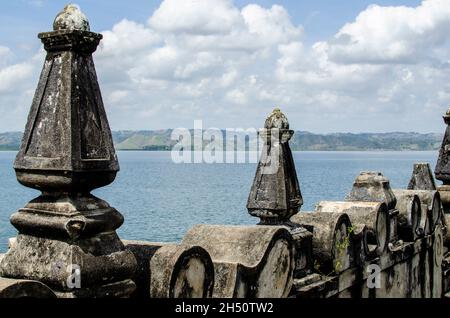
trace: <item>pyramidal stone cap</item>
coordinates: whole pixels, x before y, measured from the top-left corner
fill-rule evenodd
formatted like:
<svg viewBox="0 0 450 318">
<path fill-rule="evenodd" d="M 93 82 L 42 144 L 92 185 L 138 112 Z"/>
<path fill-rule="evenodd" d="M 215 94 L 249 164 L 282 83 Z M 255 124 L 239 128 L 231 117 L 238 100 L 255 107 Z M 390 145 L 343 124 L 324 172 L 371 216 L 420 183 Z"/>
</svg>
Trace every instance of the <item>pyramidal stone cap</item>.
<svg viewBox="0 0 450 318">
<path fill-rule="evenodd" d="M 53 27 L 55 31 L 64 30 L 71 30 L 90 31 L 89 21 L 86 16 L 81 10 L 79 6 L 75 4 L 69 4 L 64 7 L 63 11 L 58 14 L 53 23 Z"/>
<path fill-rule="evenodd" d="M 55 30 L 38 34 L 47 54 L 26 127 L 23 141 L 14 165 L 19 182 L 26 186 L 48 192 L 87 192 L 109 184 L 114 180 L 119 167 L 95 69 L 92 53 L 96 51 L 102 36 L 89 30 L 88 20 L 76 5 L 67 5 L 62 12 L 58 14 L 54 21 Z"/>
</svg>

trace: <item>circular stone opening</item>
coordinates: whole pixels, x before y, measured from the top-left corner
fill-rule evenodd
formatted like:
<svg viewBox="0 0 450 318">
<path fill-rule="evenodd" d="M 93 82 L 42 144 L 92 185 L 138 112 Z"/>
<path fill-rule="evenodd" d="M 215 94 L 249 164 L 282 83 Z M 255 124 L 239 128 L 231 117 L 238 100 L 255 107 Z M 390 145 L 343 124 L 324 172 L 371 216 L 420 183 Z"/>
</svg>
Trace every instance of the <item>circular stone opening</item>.
<svg viewBox="0 0 450 318">
<path fill-rule="evenodd" d="M 279 298 L 287 296 L 290 290 L 291 278 L 293 271 L 292 252 L 289 243 L 284 239 L 279 239 L 273 246 L 259 275 L 257 282 L 257 291 L 255 297 L 260 298 Z"/>
<path fill-rule="evenodd" d="M 381 253 L 385 250 L 387 243 L 389 239 L 389 224 L 388 211 L 386 210 L 380 210 L 377 216 L 376 227 L 376 234 L 377 238 L 378 252 Z"/>
<path fill-rule="evenodd" d="M 185 262 L 177 275 L 177 278 L 174 289 L 174 298 L 200 298 L 205 297 L 204 293 L 206 292 L 205 290 L 206 268 L 204 264 L 200 258 L 193 257 L 189 259 L 189 261 Z"/>
<path fill-rule="evenodd" d="M 435 196 L 433 200 L 432 206 L 431 217 L 432 219 L 430 223 L 431 227 L 430 229 L 430 233 L 433 233 L 434 230 L 436 225 L 439 223 L 441 207 L 441 202 L 438 196 Z"/>
<path fill-rule="evenodd" d="M 435 231 L 434 245 L 433 243 L 434 257 L 435 265 L 441 268 L 443 256 L 443 251 L 444 247 L 443 246 L 444 242 L 443 235 L 441 230 L 437 230 L 438 231 Z"/>
<path fill-rule="evenodd" d="M 342 271 L 350 267 L 351 263 L 351 252 L 349 252 L 352 248 L 352 243 L 350 235 L 349 229 L 351 225 L 349 218 L 341 217 L 338 221 L 336 228 L 334 232 L 334 245 L 332 249 L 333 259 L 333 270 L 337 273 Z"/>
<path fill-rule="evenodd" d="M 413 232 L 418 235 L 420 233 L 421 217 L 421 209 L 420 200 L 416 197 L 414 197 L 412 201 L 411 208 L 411 224 Z"/>
</svg>

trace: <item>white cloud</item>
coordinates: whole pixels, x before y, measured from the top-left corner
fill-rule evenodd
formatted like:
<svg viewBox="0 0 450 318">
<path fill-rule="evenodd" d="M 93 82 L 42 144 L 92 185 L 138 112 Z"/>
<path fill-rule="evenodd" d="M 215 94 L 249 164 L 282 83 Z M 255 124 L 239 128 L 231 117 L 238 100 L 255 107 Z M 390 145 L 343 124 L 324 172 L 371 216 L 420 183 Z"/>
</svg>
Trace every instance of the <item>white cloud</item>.
<svg viewBox="0 0 450 318">
<path fill-rule="evenodd" d="M 203 119 L 207 126 L 225 127 L 262 126 L 265 117 L 274 106 L 280 106 L 287 114 L 294 129 L 322 132 L 337 131 L 391 131 L 396 130 L 441 131 L 439 118 L 450 102 L 450 42 L 450 2 L 446 0 L 426 0 L 417 7 L 385 7 L 374 5 L 361 12 L 355 19 L 342 26 L 331 39 L 321 39 L 310 46 L 303 42 L 304 27 L 295 24 L 286 9 L 278 5 L 268 7 L 252 4 L 239 8 L 230 0 L 197 1 L 193 0 L 164 0 L 145 25 L 125 19 L 103 32 L 104 40 L 94 57 L 112 129 L 153 129 L 175 127 L 191 127 L 195 119 Z M 1 105 L 22 105 L 23 110 L 30 106 L 23 99 L 30 98 L 37 83 L 37 70 L 43 62 L 42 54 L 36 59 L 14 64 L 12 51 L 0 46 L 0 91 L 5 92 L 0 99 Z M 0 109 L 0 120 L 8 119 L 8 127 L 13 127 L 15 122 L 4 107 Z"/>
<path fill-rule="evenodd" d="M 233 6 L 232 1 L 228 0 L 210 0 L 206 1 L 192 0 L 165 0 L 149 19 L 149 23 L 155 30 L 170 33 L 186 33 L 194 35 L 227 34 L 238 24 L 243 23 L 239 10 Z"/>
<path fill-rule="evenodd" d="M 274 55 L 278 45 L 300 40 L 303 31 L 302 27 L 293 25 L 288 13 L 283 7 L 275 5 L 269 8 L 264 8 L 258 5 L 249 5 L 239 10 L 230 0 L 196 1 L 165 0 L 149 19 L 148 26 L 139 25 L 130 21 L 122 21 L 110 31 L 102 32 L 105 36 L 101 47 L 96 55 L 97 65 L 106 95 L 111 91 L 130 92 L 126 100 L 131 105 L 127 109 L 145 109 L 160 105 L 161 112 L 165 109 L 172 109 L 173 105 L 185 104 L 184 110 L 192 110 L 180 112 L 178 107 L 168 124 L 158 120 L 162 128 L 193 124 L 193 115 L 205 118 L 212 110 L 216 113 L 240 112 L 251 103 L 252 98 L 258 98 L 259 94 L 254 87 L 257 76 L 250 77 L 255 73 L 265 82 L 273 80 L 272 66 L 275 62 Z M 223 117 L 217 117 L 218 126 L 230 124 L 222 121 Z M 137 33 L 141 33 L 143 38 L 148 40 L 147 44 L 143 45 L 144 40 L 139 41 Z M 134 123 L 145 129 L 144 123 Z M 112 115 L 113 128 L 116 118 Z M 266 104 L 273 103 L 266 98 Z M 123 48 L 122 39 L 126 40 Z M 156 112 L 145 112 L 150 115 Z M 240 109 L 232 108 L 239 105 Z M 267 74 L 260 74 L 263 70 Z"/>
<path fill-rule="evenodd" d="M 103 40 L 101 43 L 102 55 L 107 56 L 115 56 L 124 57 L 131 52 L 141 51 L 152 47 L 152 45 L 156 44 L 160 41 L 160 37 L 157 33 L 141 24 L 125 19 L 113 26 L 112 30 L 103 32 Z"/>
<path fill-rule="evenodd" d="M 246 94 L 242 91 L 238 89 L 234 89 L 234 90 L 228 92 L 226 96 L 226 97 L 230 102 L 242 105 L 246 104 L 248 101 Z"/>
<path fill-rule="evenodd" d="M 35 88 L 37 85 L 39 67 L 37 65 L 43 60 L 42 52 L 39 52 L 29 59 L 23 62 L 13 63 L 15 56 L 9 48 L 5 47 L 0 47 L 0 131 L 18 131 L 23 130 Z"/>
<path fill-rule="evenodd" d="M 11 50 L 7 47 L 3 46 L 0 45 L 0 68 L 8 65 L 8 61 L 12 58 L 13 54 Z"/>
<path fill-rule="evenodd" d="M 287 43 L 296 38 L 300 37 L 303 31 L 303 27 L 297 27 L 292 24 L 291 19 L 286 9 L 278 5 L 274 5 L 269 10 L 255 4 L 251 4 L 243 8 L 242 15 L 248 28 L 248 30 L 252 35 L 256 35 L 261 39 L 266 39 L 266 45 L 271 45 L 281 43 Z"/>
<path fill-rule="evenodd" d="M 434 49 L 448 44 L 450 39 L 450 0 L 424 0 L 422 4 L 416 8 L 400 6 L 396 7 L 384 7 L 376 5 L 372 5 L 358 15 L 355 21 L 342 27 L 329 46 L 329 56 L 337 62 L 348 63 L 419 63 L 425 59 L 434 57 Z"/>
<path fill-rule="evenodd" d="M 0 70 L 0 92 L 2 93 L 9 92 L 14 89 L 16 89 L 16 85 L 26 79 L 32 74 L 33 68 L 32 64 L 26 63 L 19 63 L 21 64 L 16 64 L 8 66 Z"/>
</svg>

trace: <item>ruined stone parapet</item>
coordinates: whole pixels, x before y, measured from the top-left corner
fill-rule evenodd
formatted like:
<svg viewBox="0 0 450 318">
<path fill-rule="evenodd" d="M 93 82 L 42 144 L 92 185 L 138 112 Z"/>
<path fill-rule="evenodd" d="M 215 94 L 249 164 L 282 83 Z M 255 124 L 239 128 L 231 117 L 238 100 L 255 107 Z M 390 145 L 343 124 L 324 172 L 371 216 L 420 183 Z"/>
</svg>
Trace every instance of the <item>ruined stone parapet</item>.
<svg viewBox="0 0 450 318">
<path fill-rule="evenodd" d="M 14 165 L 18 181 L 25 186 L 40 190 L 42 194 L 11 216 L 11 222 L 19 232 L 16 242 L 0 262 L 0 276 L 11 278 L 37 280 L 50 286 L 59 297 L 121 297 L 129 295 L 136 287 L 131 280 L 136 267 L 136 261 L 132 253 L 126 250 L 115 232 L 123 223 L 123 216 L 106 202 L 90 194 L 92 190 L 109 184 L 114 181 L 119 168 L 94 66 L 92 55 L 101 40 L 101 35 L 89 31 L 89 23 L 77 6 L 69 5 L 55 18 L 54 31 L 39 34 L 47 54 L 45 62 L 31 108 L 20 150 L 17 155 Z M 72 278 L 79 281 L 72 286 L 69 282 Z"/>
<path fill-rule="evenodd" d="M 366 253 L 365 258 L 372 258 L 376 255 L 381 255 L 387 250 L 391 231 L 389 216 L 389 212 L 385 203 L 383 202 L 368 202 L 356 201 L 352 202 L 334 201 L 321 201 L 316 206 L 316 212 L 329 213 L 340 213 L 348 215 L 352 224 L 356 230 L 357 234 L 361 233 L 362 243 L 363 248 Z"/>
<path fill-rule="evenodd" d="M 417 214 L 418 212 L 416 211 L 416 216 L 414 217 L 406 215 L 415 225 L 417 231 L 422 232 L 427 235 L 432 234 L 438 224 L 443 225 L 443 212 L 442 205 L 439 192 L 434 190 L 409 190 L 395 189 L 394 192 L 397 198 L 401 200 L 407 200 L 408 197 L 415 196 L 419 199 L 421 207 L 421 213 L 420 218 Z M 403 210 L 403 207 L 400 208 Z"/>
<path fill-rule="evenodd" d="M 210 256 L 204 249 L 198 246 L 188 246 L 177 244 L 159 243 L 155 243 L 140 241 L 124 241 L 125 247 L 134 253 L 138 263 L 138 268 L 134 277 L 137 286 L 137 290 L 134 296 L 141 298 L 208 298 L 212 296 L 214 281 L 214 266 Z"/>
<path fill-rule="evenodd" d="M 332 273 L 327 275 L 319 272 L 302 278 L 294 280 L 292 296 L 300 298 L 327 298 L 331 297 L 374 298 L 440 298 L 449 281 L 443 273 L 442 268 L 443 260 L 442 227 L 438 227 L 432 235 L 428 235 L 413 242 L 403 242 L 391 247 L 381 255 L 370 260 L 363 260 L 363 262 L 340 273 Z M 375 277 L 379 277 L 379 286 L 375 287 Z M 373 274 L 373 270 L 377 270 L 379 274 Z"/>
<path fill-rule="evenodd" d="M 438 191 L 428 190 L 390 190 L 389 181 L 378 173 L 367 174 L 358 177 L 351 193 L 348 197 L 351 201 L 344 202 L 322 201 L 316 205 L 316 212 L 308 213 L 310 218 L 317 213 L 332 215 L 344 213 L 349 216 L 355 234 L 352 238 L 356 259 L 353 266 L 341 272 L 335 272 L 325 275 L 319 271 L 315 273 L 294 281 L 292 294 L 299 298 L 322 297 L 386 298 L 439 298 L 448 292 L 450 277 L 448 255 L 444 246 L 446 229 L 439 214 L 441 210 Z M 384 248 L 377 247 L 377 254 L 368 258 L 363 247 L 364 237 L 369 237 L 368 249 L 373 249 L 375 238 L 376 246 L 380 244 L 380 237 L 384 238 Z M 395 239 L 389 234 L 395 225 L 399 235 Z M 373 280 L 375 276 L 379 278 L 379 286 L 375 288 Z M 394 223 L 391 219 L 393 215 L 399 219 Z M 371 276 L 372 270 L 377 270 L 378 274 Z M 317 228 L 324 228 L 324 221 Z M 317 236 L 313 228 L 313 236 Z M 359 241 L 362 247 L 357 247 Z M 391 213 L 398 210 L 397 214 Z M 367 201 L 362 202 L 356 199 Z"/>
<path fill-rule="evenodd" d="M 293 239 L 286 227 L 274 226 L 228 226 L 198 225 L 189 230 L 181 243 L 189 246 L 196 245 L 203 247 L 210 254 L 214 264 L 215 277 L 213 297 L 218 298 L 276 298 L 287 297 L 291 290 L 293 274 L 295 264 Z"/>
<path fill-rule="evenodd" d="M 405 241 L 413 241 L 424 236 L 427 222 L 426 220 L 428 216 L 428 208 L 426 207 L 422 212 L 422 204 L 418 195 L 412 190 L 394 189 L 393 191 L 397 199 L 396 207 L 399 211 L 398 226 L 399 238 Z"/>
</svg>

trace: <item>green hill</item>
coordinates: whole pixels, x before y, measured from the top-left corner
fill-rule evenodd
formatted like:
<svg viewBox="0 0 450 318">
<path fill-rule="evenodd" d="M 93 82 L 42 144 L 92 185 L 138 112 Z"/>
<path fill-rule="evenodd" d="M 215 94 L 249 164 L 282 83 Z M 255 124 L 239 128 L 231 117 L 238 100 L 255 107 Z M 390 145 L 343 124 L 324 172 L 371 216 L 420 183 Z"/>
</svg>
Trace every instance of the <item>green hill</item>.
<svg viewBox="0 0 450 318">
<path fill-rule="evenodd" d="M 357 133 L 359 134 L 348 133 L 314 134 L 309 132 L 297 131 L 291 141 L 291 148 L 295 151 L 353 151 L 388 150 L 396 151 L 409 150 L 435 150 L 439 149 L 443 136 L 442 134 L 423 134 L 411 132 L 375 133 Z M 119 150 L 144 150 L 153 151 L 170 150 L 178 142 L 171 139 L 172 129 L 148 131 L 115 131 L 112 133 L 116 149 Z M 22 133 L 18 132 L 8 132 L 6 133 L 0 133 L 0 150 L 18 150 L 21 142 Z M 233 149 L 233 142 L 225 138 L 225 132 L 222 132 L 224 140 L 226 140 L 226 149 Z M 237 136 L 242 141 L 246 140 L 245 134 L 242 133 Z M 253 150 L 256 143 L 253 137 L 253 142 L 250 142 L 250 148 Z M 244 146 L 240 146 L 238 150 L 245 150 Z M 203 145 L 208 144 L 204 140 Z"/>
</svg>

